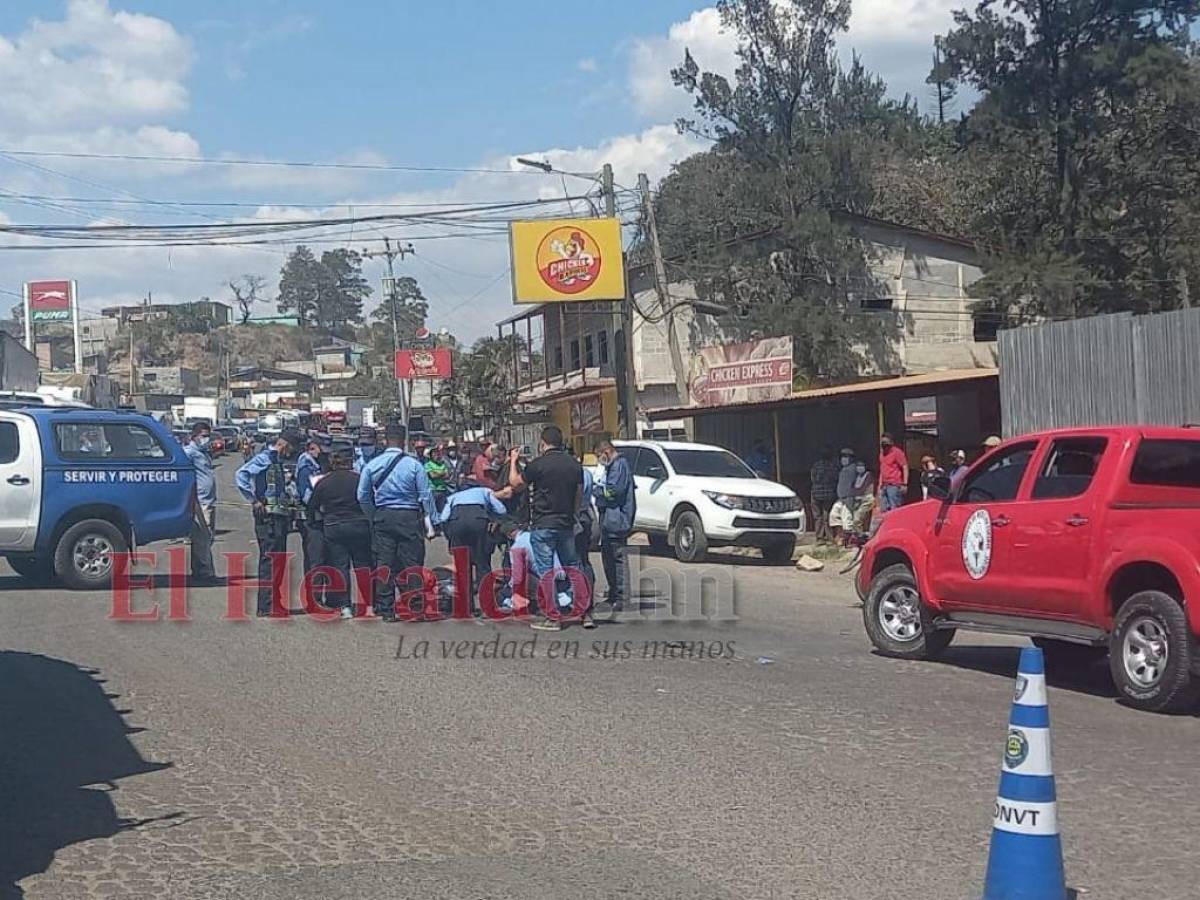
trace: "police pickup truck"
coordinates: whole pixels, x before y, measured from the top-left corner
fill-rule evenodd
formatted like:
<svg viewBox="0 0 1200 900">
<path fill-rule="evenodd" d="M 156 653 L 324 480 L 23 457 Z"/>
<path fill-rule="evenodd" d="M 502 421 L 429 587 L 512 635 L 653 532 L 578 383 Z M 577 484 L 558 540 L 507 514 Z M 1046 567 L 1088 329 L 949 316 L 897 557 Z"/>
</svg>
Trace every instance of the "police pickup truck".
<svg viewBox="0 0 1200 900">
<path fill-rule="evenodd" d="M 53 575 L 71 589 L 102 589 L 111 585 L 114 552 L 129 551 L 139 544 L 186 536 L 191 531 L 195 470 L 182 449 L 163 426 L 148 416 L 106 410 L 26 407 L 0 409 L 0 553 L 20 576 L 41 580 Z"/>
</svg>

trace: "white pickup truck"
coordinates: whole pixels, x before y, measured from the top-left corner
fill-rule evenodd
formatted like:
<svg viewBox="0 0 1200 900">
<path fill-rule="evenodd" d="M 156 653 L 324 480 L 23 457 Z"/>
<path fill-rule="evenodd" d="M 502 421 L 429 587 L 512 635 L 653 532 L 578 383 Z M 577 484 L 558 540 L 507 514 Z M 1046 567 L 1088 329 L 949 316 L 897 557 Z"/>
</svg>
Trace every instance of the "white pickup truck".
<svg viewBox="0 0 1200 900">
<path fill-rule="evenodd" d="M 634 530 L 646 532 L 653 550 L 664 553 L 670 546 L 679 560 L 689 562 L 702 560 L 710 546 L 748 546 L 760 548 L 765 559 L 777 562 L 790 561 L 798 537 L 805 529 L 804 509 L 797 495 L 786 486 L 761 478 L 736 455 L 722 448 L 704 444 L 639 440 L 613 442 L 630 463 L 635 482 L 637 510 Z"/>
</svg>

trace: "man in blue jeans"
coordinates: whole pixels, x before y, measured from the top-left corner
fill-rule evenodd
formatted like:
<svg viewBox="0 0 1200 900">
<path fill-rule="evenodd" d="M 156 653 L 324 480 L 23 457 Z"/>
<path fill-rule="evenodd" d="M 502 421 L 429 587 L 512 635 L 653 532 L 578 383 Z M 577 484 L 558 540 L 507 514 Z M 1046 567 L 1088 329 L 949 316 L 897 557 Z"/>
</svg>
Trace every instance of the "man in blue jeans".
<svg viewBox="0 0 1200 900">
<path fill-rule="evenodd" d="M 530 538 L 533 569 L 538 581 L 538 613 L 530 626 L 536 630 L 557 631 L 562 628 L 553 588 L 541 586 L 542 578 L 553 571 L 556 553 L 568 575 L 573 571 L 580 574 L 574 583 L 585 591 L 589 590 L 586 578 L 582 576 L 574 538 L 574 529 L 583 491 L 583 467 L 563 446 L 563 434 L 559 427 L 551 425 L 542 430 L 539 456 L 528 464 L 522 472 L 518 470 L 519 449 L 514 448 L 509 459 L 509 485 L 513 494 L 529 487 L 531 521 Z M 590 597 L 575 597 L 574 608 L 586 610 L 590 607 Z"/>
</svg>

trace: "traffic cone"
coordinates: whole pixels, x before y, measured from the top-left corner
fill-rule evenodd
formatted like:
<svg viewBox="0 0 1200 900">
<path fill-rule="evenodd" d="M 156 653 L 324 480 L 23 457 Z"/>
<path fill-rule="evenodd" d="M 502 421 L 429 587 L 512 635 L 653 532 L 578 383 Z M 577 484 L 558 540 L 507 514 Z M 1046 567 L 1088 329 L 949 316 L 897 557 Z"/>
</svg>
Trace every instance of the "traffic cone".
<svg viewBox="0 0 1200 900">
<path fill-rule="evenodd" d="M 994 814 L 993 827 L 983 900 L 1066 900 L 1067 894 L 1057 816 L 1055 782 L 1053 774 L 1043 652 L 1040 648 L 1026 647 L 1021 653 Z"/>
</svg>

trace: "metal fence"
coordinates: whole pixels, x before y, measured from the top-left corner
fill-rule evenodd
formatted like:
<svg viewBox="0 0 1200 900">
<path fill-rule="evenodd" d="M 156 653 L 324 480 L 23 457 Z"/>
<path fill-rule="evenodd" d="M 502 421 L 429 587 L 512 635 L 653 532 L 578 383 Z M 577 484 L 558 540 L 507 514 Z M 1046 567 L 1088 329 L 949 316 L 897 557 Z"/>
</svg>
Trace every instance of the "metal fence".
<svg viewBox="0 0 1200 900">
<path fill-rule="evenodd" d="M 1058 427 L 1132 423 L 1175 425 L 1200 422 L 1200 308 L 1137 317 L 1127 313 L 1000 331 L 999 339 L 1001 409 L 1005 436 Z"/>
</svg>

